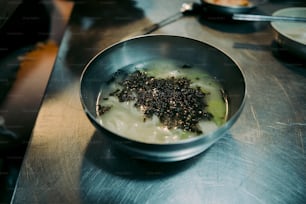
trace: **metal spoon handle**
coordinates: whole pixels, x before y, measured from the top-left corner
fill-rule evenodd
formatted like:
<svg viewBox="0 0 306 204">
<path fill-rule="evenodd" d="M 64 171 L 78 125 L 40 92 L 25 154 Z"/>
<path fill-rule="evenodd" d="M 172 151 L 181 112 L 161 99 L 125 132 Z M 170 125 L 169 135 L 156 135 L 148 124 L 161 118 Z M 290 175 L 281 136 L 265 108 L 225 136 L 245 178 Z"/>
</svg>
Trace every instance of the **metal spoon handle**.
<svg viewBox="0 0 306 204">
<path fill-rule="evenodd" d="M 262 15 L 244 14 L 233 14 L 232 18 L 233 20 L 250 21 L 278 21 L 295 22 L 306 22 L 306 18 L 298 17 L 279 16 L 274 16 Z"/>
<path fill-rule="evenodd" d="M 177 12 L 179 13 L 173 14 L 173 15 L 168 17 L 157 23 L 151 25 L 142 29 L 143 30 L 140 30 L 139 34 L 143 35 L 152 33 L 153 32 L 160 28 L 177 20 L 182 17 L 183 17 L 183 14 L 181 12 Z"/>
<path fill-rule="evenodd" d="M 144 35 L 149 34 L 157 30 L 162 27 L 167 25 L 178 20 L 184 16 L 189 15 L 194 15 L 199 12 L 199 11 L 201 8 L 200 4 L 196 3 L 183 3 L 179 11 L 168 17 L 162 20 L 157 23 L 150 24 L 150 25 L 143 28 L 135 32 L 130 34 L 123 39 L 129 39 L 127 38 L 134 37 L 140 35 Z"/>
<path fill-rule="evenodd" d="M 178 12 L 174 14 L 160 21 L 161 22 L 151 24 L 141 29 L 131 33 L 123 38 L 122 40 L 125 40 L 134 37 L 149 34 L 168 24 L 169 24 L 183 17 L 183 14 L 180 12 Z"/>
</svg>

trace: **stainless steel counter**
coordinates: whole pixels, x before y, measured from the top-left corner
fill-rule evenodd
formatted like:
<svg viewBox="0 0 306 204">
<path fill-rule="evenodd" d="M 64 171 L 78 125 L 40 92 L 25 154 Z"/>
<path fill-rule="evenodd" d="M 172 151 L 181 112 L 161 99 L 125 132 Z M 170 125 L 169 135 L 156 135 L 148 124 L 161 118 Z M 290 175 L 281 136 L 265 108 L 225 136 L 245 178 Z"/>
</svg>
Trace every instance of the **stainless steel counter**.
<svg viewBox="0 0 306 204">
<path fill-rule="evenodd" d="M 187 16 L 156 31 L 156 33 L 180 35 L 200 40 L 219 48 L 227 54 L 239 65 L 245 76 L 247 88 L 247 99 L 243 112 L 235 125 L 226 135 L 208 150 L 196 157 L 185 161 L 173 163 L 152 163 L 134 159 L 114 150 L 110 144 L 96 131 L 84 114 L 79 98 L 79 77 L 86 63 L 100 50 L 123 39 L 130 34 L 152 23 L 157 22 L 178 11 L 183 1 L 144 0 L 132 1 L 76 1 L 73 12 L 62 42 L 28 148 L 17 183 L 12 203 L 168 203 L 268 203 L 306 203 L 306 71 L 305 62 L 290 58 L 287 53 L 279 52 L 273 40 L 273 32 L 268 22 L 223 22 L 217 19 L 208 19 L 204 17 Z M 252 12 L 270 14 L 276 10 L 290 6 L 306 6 L 304 2 L 269 1 Z"/>
</svg>

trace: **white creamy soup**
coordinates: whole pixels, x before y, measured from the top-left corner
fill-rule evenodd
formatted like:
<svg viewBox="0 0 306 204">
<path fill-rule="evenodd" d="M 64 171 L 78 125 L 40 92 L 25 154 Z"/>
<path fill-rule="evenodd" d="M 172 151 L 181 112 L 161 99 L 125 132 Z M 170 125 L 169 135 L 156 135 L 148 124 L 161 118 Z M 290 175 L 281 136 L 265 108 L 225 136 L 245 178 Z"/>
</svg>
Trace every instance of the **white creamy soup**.
<svg viewBox="0 0 306 204">
<path fill-rule="evenodd" d="M 139 63 L 127 66 L 116 72 L 110 81 L 102 85 L 100 93 L 97 100 L 97 116 L 101 124 L 107 129 L 117 134 L 130 139 L 147 143 L 169 143 L 205 134 L 215 130 L 226 121 L 228 109 L 226 97 L 224 95 L 222 86 L 218 81 L 200 68 L 192 65 L 187 65 L 181 62 L 162 59 L 158 59 Z"/>
</svg>

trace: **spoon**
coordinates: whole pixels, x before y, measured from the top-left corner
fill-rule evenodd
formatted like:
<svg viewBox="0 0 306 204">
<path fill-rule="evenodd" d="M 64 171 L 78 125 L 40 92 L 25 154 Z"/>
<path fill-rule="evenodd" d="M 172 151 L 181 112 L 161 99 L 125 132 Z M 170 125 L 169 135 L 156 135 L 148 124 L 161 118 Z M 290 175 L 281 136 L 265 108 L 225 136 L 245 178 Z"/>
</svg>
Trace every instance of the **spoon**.
<svg viewBox="0 0 306 204">
<path fill-rule="evenodd" d="M 144 35 L 149 34 L 157 30 L 162 27 L 175 21 L 178 20 L 184 16 L 189 15 L 194 15 L 198 13 L 201 8 L 200 4 L 196 3 L 183 3 L 180 8 L 179 12 L 176 13 L 164 19 L 157 23 L 152 24 L 138 31 L 131 34 L 127 37 L 125 38 L 133 37 L 139 35 Z"/>
<path fill-rule="evenodd" d="M 152 25 L 145 28 L 141 30 L 143 34 L 148 34 L 164 26 L 177 20 L 186 15 L 192 15 L 197 13 L 200 7 L 200 5 L 196 3 L 183 3 L 180 9 L 180 11 L 159 22 L 159 23 L 152 24 Z"/>
</svg>

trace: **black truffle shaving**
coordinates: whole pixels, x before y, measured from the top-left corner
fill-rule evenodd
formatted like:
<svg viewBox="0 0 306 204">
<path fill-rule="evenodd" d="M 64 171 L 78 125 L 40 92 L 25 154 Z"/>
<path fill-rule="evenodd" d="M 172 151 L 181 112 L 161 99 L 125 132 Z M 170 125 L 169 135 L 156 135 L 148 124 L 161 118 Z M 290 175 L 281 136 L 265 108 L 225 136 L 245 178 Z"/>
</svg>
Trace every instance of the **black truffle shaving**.
<svg viewBox="0 0 306 204">
<path fill-rule="evenodd" d="M 97 107 L 96 108 L 98 109 L 96 109 L 98 114 L 98 115 L 102 115 L 103 114 L 111 109 L 111 106 L 107 106 L 97 105 Z"/>
<path fill-rule="evenodd" d="M 185 77 L 177 78 L 171 77 L 164 79 L 160 79 L 150 76 L 143 72 L 135 71 L 119 84 L 123 87 L 120 91 L 117 90 L 111 94 L 117 96 L 120 102 L 133 101 L 135 100 L 135 106 L 144 112 L 145 117 L 144 122 L 148 118 L 152 118 L 155 114 L 160 120 L 160 121 L 170 129 L 174 128 L 178 128 L 200 134 L 202 133 L 198 126 L 198 122 L 201 120 L 211 120 L 213 115 L 205 111 L 206 104 L 205 101 L 205 93 L 198 87 L 194 88 L 190 87 L 191 81 Z M 101 107 L 101 113 L 109 110 L 109 107 Z"/>
</svg>

